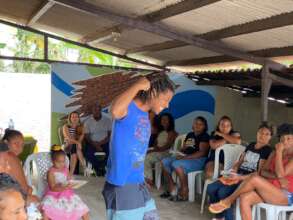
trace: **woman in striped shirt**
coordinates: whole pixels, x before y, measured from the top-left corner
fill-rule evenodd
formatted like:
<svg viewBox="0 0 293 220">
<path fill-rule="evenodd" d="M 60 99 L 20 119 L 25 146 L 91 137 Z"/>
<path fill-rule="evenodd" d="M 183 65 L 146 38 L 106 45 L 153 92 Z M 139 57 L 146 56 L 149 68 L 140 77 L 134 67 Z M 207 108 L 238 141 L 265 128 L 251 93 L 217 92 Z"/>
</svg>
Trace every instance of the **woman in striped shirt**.
<svg viewBox="0 0 293 220">
<path fill-rule="evenodd" d="M 83 126 L 80 122 L 80 120 L 78 112 L 73 111 L 75 112 L 71 112 L 68 116 L 67 125 L 66 123 L 63 127 L 63 133 L 65 145 L 65 151 L 70 154 L 70 175 L 71 177 L 74 173 L 74 172 L 77 162 L 78 159 L 82 165 L 84 169 L 84 172 L 87 172 L 85 159 L 84 158 L 82 151 L 82 143 L 84 136 L 84 130 Z"/>
</svg>

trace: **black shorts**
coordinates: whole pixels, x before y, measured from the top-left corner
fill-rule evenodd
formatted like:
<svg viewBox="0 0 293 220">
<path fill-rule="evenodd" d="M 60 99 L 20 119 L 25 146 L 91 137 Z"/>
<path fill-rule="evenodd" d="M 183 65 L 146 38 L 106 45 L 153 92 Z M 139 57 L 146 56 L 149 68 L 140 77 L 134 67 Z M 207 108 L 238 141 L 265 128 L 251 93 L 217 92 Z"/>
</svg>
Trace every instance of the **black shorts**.
<svg viewBox="0 0 293 220">
<path fill-rule="evenodd" d="M 77 145 L 75 144 L 70 144 L 72 145 L 68 145 L 65 149 L 66 153 L 70 154 L 70 155 L 78 153 L 77 152 Z"/>
</svg>

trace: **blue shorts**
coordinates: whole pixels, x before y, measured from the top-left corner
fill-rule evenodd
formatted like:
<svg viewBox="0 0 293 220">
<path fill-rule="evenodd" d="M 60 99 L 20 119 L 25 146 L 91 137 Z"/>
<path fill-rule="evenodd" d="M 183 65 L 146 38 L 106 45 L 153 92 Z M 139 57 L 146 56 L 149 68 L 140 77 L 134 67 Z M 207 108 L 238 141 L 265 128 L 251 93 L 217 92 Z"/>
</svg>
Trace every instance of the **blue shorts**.
<svg viewBox="0 0 293 220">
<path fill-rule="evenodd" d="M 286 191 L 288 190 L 283 190 L 283 191 L 288 199 L 288 206 L 289 206 L 293 205 L 293 193 Z"/>
<path fill-rule="evenodd" d="M 171 174 L 173 170 L 174 170 L 179 167 L 183 169 L 184 173 L 187 174 L 191 172 L 202 170 L 204 169 L 207 158 L 208 157 L 197 158 L 199 159 L 181 160 L 177 160 L 176 157 L 167 157 L 169 158 L 164 158 L 162 161 L 164 167 L 167 172 Z"/>
<path fill-rule="evenodd" d="M 107 182 L 106 182 L 102 193 L 104 197 L 106 205 L 107 220 L 159 220 L 159 216 L 154 201 L 151 197 L 149 192 L 145 184 L 128 184 L 123 186 L 119 186 L 113 185 Z"/>
</svg>

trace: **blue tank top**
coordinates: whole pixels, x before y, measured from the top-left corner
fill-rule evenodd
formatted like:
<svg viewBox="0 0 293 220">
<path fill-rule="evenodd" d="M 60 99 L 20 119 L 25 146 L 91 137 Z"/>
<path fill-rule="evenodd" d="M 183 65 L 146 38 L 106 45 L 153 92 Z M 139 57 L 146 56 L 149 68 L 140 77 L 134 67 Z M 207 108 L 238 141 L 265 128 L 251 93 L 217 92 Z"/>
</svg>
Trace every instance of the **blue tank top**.
<svg viewBox="0 0 293 220">
<path fill-rule="evenodd" d="M 110 145 L 110 152 L 107 165 L 107 170 L 106 181 L 110 183 L 115 185 L 122 186 L 126 184 L 144 183 L 144 161 L 147 149 L 150 136 L 150 128 L 151 128 L 147 112 L 140 110 L 133 101 L 132 101 L 128 107 L 127 115 L 123 118 L 118 120 L 115 120 L 113 124 L 111 140 Z"/>
</svg>

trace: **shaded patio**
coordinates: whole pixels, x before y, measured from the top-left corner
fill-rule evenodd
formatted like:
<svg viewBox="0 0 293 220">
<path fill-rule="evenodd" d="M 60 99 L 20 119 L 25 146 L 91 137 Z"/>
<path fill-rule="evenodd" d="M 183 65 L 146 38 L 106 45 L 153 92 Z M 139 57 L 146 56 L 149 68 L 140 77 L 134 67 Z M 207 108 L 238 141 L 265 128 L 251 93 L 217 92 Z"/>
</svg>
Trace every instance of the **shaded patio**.
<svg viewBox="0 0 293 220">
<path fill-rule="evenodd" d="M 205 210 L 204 214 L 200 214 L 200 201 L 201 197 L 199 196 L 196 197 L 196 201 L 192 203 L 188 202 L 173 202 L 166 199 L 162 199 L 159 197 L 160 191 L 156 190 L 152 190 L 152 194 L 156 202 L 157 207 L 159 211 L 161 220 L 176 220 L 180 219 L 189 220 L 208 220 L 212 218 L 212 216 L 208 211 L 209 210 Z M 103 188 L 104 182 L 104 178 L 100 177 L 91 177 L 86 179 L 90 181 L 88 183 L 77 190 L 76 191 L 90 208 L 90 213 L 91 219 L 96 220 L 102 220 L 106 219 L 106 211 L 105 207 L 104 200 L 101 193 Z M 78 179 L 82 177 L 77 177 Z"/>
</svg>

